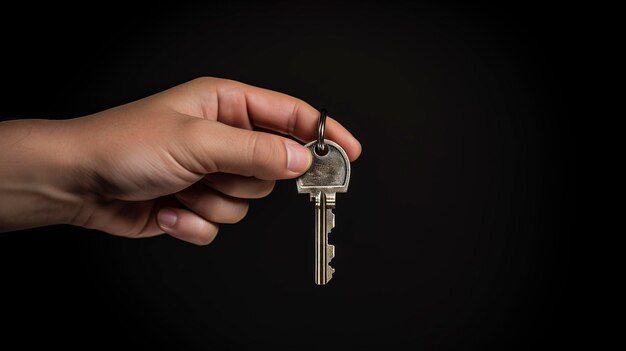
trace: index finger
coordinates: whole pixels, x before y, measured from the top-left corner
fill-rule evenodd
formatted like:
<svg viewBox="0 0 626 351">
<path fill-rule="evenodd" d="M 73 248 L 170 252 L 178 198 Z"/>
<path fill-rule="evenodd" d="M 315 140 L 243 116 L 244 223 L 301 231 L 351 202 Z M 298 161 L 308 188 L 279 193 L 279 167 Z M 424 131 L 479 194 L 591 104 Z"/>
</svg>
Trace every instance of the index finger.
<svg viewBox="0 0 626 351">
<path fill-rule="evenodd" d="M 217 119 L 224 123 L 236 126 L 252 125 L 290 135 L 302 141 L 308 142 L 317 138 L 319 111 L 300 99 L 282 93 L 245 84 L 236 81 L 213 78 L 208 83 L 213 83 L 217 98 Z M 325 137 L 338 143 L 344 148 L 351 161 L 357 159 L 361 151 L 361 145 L 355 137 L 337 121 L 329 117 L 326 121 Z"/>
</svg>

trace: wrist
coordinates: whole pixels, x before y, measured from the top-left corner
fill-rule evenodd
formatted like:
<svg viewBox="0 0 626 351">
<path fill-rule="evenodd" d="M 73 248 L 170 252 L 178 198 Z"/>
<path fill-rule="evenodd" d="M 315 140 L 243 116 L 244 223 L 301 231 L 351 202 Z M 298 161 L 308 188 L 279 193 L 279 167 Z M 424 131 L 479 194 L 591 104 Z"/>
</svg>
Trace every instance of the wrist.
<svg viewBox="0 0 626 351">
<path fill-rule="evenodd" d="M 77 135 L 73 130 L 71 121 L 37 120 L 20 120 L 0 123 L 0 203 L 0 231 L 14 230 L 53 224 L 73 224 L 80 211 L 82 200 L 77 191 L 77 181 L 80 171 Z"/>
</svg>

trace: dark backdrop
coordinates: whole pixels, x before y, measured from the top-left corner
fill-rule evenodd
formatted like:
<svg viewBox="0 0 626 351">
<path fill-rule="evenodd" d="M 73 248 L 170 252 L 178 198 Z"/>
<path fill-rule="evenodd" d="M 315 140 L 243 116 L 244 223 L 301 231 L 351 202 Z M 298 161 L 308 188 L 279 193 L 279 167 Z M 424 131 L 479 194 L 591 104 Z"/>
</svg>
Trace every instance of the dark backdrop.
<svg viewBox="0 0 626 351">
<path fill-rule="evenodd" d="M 0 254 L 2 319 L 11 326 L 0 331 L 3 340 L 26 344 L 43 340 L 53 345 L 186 349 L 245 348 L 263 345 L 356 347 L 391 344 L 430 349 L 523 349 L 571 343 L 575 312 L 571 308 L 571 230 L 574 226 L 575 175 L 570 172 L 573 143 L 567 88 L 572 82 L 572 26 L 567 9 L 525 3 L 525 7 L 439 6 L 398 2 L 387 5 L 354 4 L 232 3 L 199 6 L 176 3 L 135 10 L 103 4 L 81 8 L 41 7 L 2 12 L 2 17 L 18 19 L 19 25 L 1 22 L 3 95 L 0 114 L 4 118 L 68 118 L 86 115 L 149 95 L 199 76 L 226 77 L 298 96 L 317 107 L 327 107 L 363 144 L 363 156 L 354 163 L 349 193 L 337 196 L 337 227 L 330 238 L 336 246 L 335 277 L 326 288 L 313 284 L 313 208 L 306 195 L 298 195 L 293 181 L 279 182 L 270 197 L 253 202 L 248 216 L 239 224 L 223 226 L 214 244 L 199 248 L 166 236 L 136 241 L 63 225 L 0 235 Z M 33 339 L 18 338 L 18 330 L 31 334 Z"/>
</svg>

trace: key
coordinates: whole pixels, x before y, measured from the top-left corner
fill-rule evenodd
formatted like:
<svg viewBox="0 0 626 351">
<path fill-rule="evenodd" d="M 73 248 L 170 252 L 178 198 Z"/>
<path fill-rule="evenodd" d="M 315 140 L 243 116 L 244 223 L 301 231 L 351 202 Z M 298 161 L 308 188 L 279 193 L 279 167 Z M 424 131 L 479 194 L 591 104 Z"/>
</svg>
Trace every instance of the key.
<svg viewBox="0 0 626 351">
<path fill-rule="evenodd" d="M 337 144 L 329 140 L 325 140 L 324 145 L 327 150 L 326 154 L 321 155 L 317 148 L 318 140 L 305 145 L 312 152 L 313 162 L 309 170 L 296 180 L 298 192 L 310 194 L 310 200 L 315 203 L 315 284 L 324 285 L 330 281 L 335 270 L 329 264 L 335 255 L 335 247 L 328 242 L 328 235 L 335 225 L 335 216 L 332 211 L 335 207 L 336 193 L 343 193 L 347 192 L 350 175 L 350 162 L 344 150 Z"/>
</svg>

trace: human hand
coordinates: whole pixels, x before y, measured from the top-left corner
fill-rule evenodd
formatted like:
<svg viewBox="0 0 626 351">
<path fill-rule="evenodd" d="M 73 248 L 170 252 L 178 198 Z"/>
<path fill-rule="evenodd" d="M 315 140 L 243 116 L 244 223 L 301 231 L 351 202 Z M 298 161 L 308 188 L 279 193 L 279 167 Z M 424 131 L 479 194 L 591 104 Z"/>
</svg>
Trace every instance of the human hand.
<svg viewBox="0 0 626 351">
<path fill-rule="evenodd" d="M 27 120 L 0 123 L 0 215 L 0 229 L 9 230 L 58 223 L 68 223 L 128 237 L 147 237 L 165 233 L 196 244 L 208 244 L 214 239 L 220 223 L 235 223 L 244 217 L 248 208 L 248 199 L 260 198 L 270 193 L 276 180 L 299 177 L 311 164 L 310 152 L 300 144 L 282 136 L 258 130 L 269 130 L 292 136 L 303 141 L 313 140 L 316 136 L 319 112 L 301 100 L 279 93 L 228 80 L 213 78 L 200 78 L 144 99 L 85 117 L 63 121 Z M 359 143 L 344 127 L 329 117 L 326 123 L 326 137 L 342 145 L 352 162 L 360 155 L 361 147 Z"/>
</svg>

